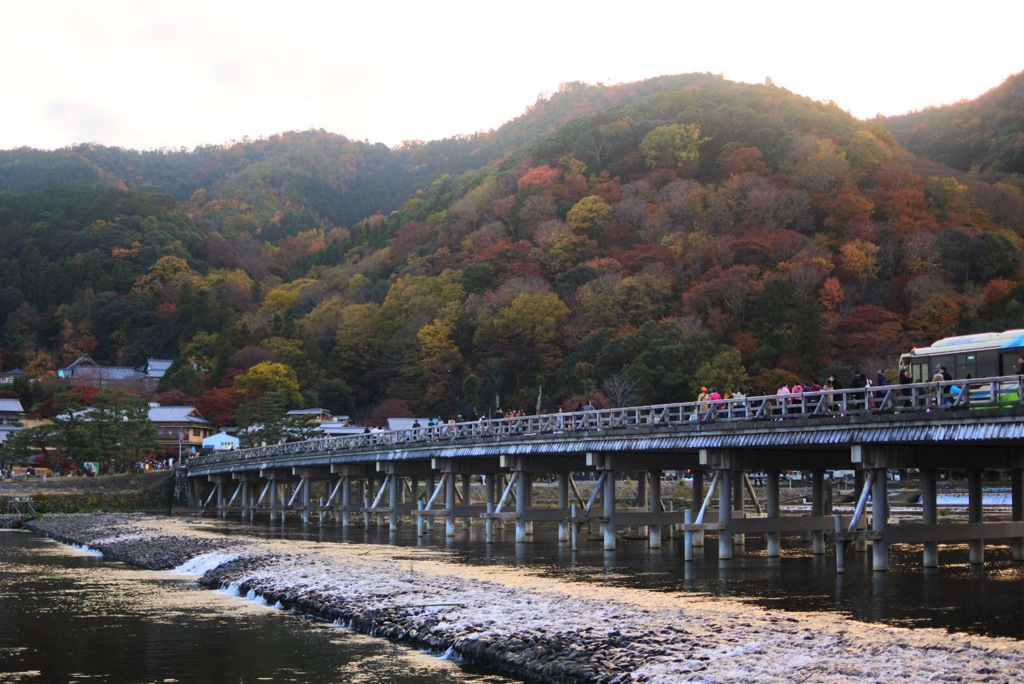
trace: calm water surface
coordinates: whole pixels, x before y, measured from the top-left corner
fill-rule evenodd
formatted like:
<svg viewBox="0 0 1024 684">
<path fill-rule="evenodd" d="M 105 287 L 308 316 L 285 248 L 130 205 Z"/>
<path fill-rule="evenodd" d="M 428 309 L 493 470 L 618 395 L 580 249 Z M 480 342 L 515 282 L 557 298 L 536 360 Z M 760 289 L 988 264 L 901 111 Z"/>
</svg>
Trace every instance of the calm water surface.
<svg viewBox="0 0 1024 684">
<path fill-rule="evenodd" d="M 460 683 L 497 684 L 515 680 L 464 671 L 451 662 L 223 593 L 200 588 L 193 578 L 130 568 L 27 533 L 0 531 L 0 682 L 218 683 L 223 682 L 373 683 L 420 684 Z"/>
</svg>

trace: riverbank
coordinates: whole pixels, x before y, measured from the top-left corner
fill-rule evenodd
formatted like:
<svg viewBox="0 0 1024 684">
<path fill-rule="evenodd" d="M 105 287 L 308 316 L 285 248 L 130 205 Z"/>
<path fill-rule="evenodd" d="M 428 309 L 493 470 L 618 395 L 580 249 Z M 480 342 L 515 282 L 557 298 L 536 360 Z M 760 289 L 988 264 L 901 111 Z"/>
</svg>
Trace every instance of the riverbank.
<svg viewBox="0 0 1024 684">
<path fill-rule="evenodd" d="M 16 480 L 0 480 L 0 513 L 8 513 L 13 508 L 19 508 L 23 514 L 36 513 L 146 512 L 166 514 L 171 512 L 175 483 L 175 470 L 162 470 L 91 477 L 79 476 L 39 477 Z M 25 505 L 27 499 L 32 506 Z"/>
<path fill-rule="evenodd" d="M 534 576 L 527 568 L 447 564 L 442 553 L 427 549 L 228 537 L 212 532 L 203 518 L 174 518 L 138 515 L 47 516 L 26 522 L 26 527 L 59 540 L 103 551 L 105 557 L 152 569 L 168 569 L 205 554 L 224 562 L 198 579 L 205 587 L 234 589 L 241 594 L 387 638 L 520 677 L 543 682 L 706 682 L 973 681 L 1007 682 L 1017 680 L 1024 663 L 1024 651 L 1018 641 L 958 635 L 930 629 L 913 630 L 861 623 L 832 615 L 763 610 L 733 601 L 700 595 L 613 588 Z"/>
</svg>

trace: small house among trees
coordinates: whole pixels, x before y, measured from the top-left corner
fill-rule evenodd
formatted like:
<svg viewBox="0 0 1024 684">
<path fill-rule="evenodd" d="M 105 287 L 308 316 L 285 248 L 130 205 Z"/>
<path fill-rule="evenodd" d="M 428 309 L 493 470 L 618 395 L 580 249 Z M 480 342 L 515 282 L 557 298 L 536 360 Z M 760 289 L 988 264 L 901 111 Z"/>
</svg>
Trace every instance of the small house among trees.
<svg viewBox="0 0 1024 684">
<path fill-rule="evenodd" d="M 150 406 L 149 411 L 149 420 L 157 426 L 157 438 L 160 445 L 167 454 L 176 456 L 180 447 L 183 453 L 191 453 L 193 446 L 197 452 L 202 448 L 204 439 L 214 434 L 215 428 L 213 423 L 202 416 L 194 406 Z"/>
</svg>

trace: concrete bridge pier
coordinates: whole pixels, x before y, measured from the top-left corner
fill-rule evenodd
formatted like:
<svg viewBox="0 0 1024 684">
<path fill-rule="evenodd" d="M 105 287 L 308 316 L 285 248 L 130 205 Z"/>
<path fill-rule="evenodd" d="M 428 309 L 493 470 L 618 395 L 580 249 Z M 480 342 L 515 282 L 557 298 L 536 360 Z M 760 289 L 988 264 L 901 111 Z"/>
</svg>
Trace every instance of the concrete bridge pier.
<svg viewBox="0 0 1024 684">
<path fill-rule="evenodd" d="M 282 499 L 283 488 L 295 481 L 291 469 L 281 470 L 268 469 L 260 471 L 260 477 L 268 482 L 268 488 L 270 497 L 269 506 L 269 516 L 271 521 L 279 518 L 281 522 L 285 521 L 287 509 L 287 499 Z"/>
<path fill-rule="evenodd" d="M 719 560 L 733 559 L 733 550 L 732 535 L 730 531 L 732 524 L 731 516 L 733 510 L 732 499 L 733 489 L 732 484 L 735 471 L 724 467 L 720 472 L 719 502 L 720 522 L 723 526 L 719 534 L 718 544 L 719 548 Z"/>
<path fill-rule="evenodd" d="M 982 471 L 978 469 L 968 470 L 968 523 L 983 523 L 983 508 Z M 974 564 L 984 564 L 984 538 L 976 538 L 969 541 L 969 563 Z"/>
<path fill-rule="evenodd" d="M 744 509 L 746 492 L 745 487 L 746 482 L 745 477 L 745 471 L 741 470 L 733 470 L 731 485 L 733 489 L 732 498 L 732 512 L 730 517 L 740 519 L 745 517 Z M 731 534 L 734 550 L 734 554 L 742 556 L 745 550 L 745 534 L 741 532 L 735 532 Z"/>
<path fill-rule="evenodd" d="M 932 526 L 937 524 L 937 471 L 933 469 L 920 470 L 922 486 L 922 524 Z M 929 568 L 938 567 L 938 541 L 924 541 L 923 546 L 922 567 Z"/>
<path fill-rule="evenodd" d="M 308 524 L 311 520 L 311 515 L 315 507 L 312 501 L 312 482 L 317 481 L 330 481 L 330 469 L 325 466 L 311 466 L 309 467 L 297 467 L 292 469 L 292 475 L 299 478 L 299 489 L 301 518 L 303 523 Z"/>
<path fill-rule="evenodd" d="M 385 512 L 378 510 L 378 502 L 381 498 L 382 494 L 386 492 L 386 488 L 393 477 L 389 478 L 386 474 L 383 478 L 379 477 L 374 478 L 376 495 L 373 501 L 372 507 L 374 511 L 375 526 L 379 527 L 383 527 L 385 523 Z"/>
<path fill-rule="evenodd" d="M 650 486 L 648 502 L 648 511 L 651 513 L 661 513 L 661 495 L 662 471 L 649 471 L 650 481 Z M 662 526 L 658 524 L 648 525 L 648 534 L 649 548 L 654 549 L 658 549 L 662 548 Z"/>
<path fill-rule="evenodd" d="M 692 514 L 692 519 L 696 520 L 704 499 L 705 492 L 704 479 L 704 469 L 694 469 L 692 472 L 692 496 L 690 509 Z M 698 530 L 692 532 L 691 539 L 691 545 L 695 548 L 702 548 L 704 545 L 704 534 L 703 530 Z"/>
<path fill-rule="evenodd" d="M 495 520 L 491 516 L 495 511 L 497 486 L 501 479 L 500 476 L 492 475 L 485 475 L 482 477 L 485 496 L 485 504 L 487 516 L 485 519 L 485 543 L 493 543 L 494 539 L 494 528 Z"/>
<path fill-rule="evenodd" d="M 469 530 L 471 527 L 472 517 L 470 513 L 472 501 L 471 497 L 472 483 L 472 474 L 468 473 L 463 473 L 461 477 L 462 489 L 461 487 L 462 502 L 466 512 L 462 517 L 462 530 Z"/>
<path fill-rule="evenodd" d="M 227 512 L 225 502 L 225 485 L 231 478 L 225 474 L 207 475 L 207 480 L 213 484 L 213 490 L 208 500 L 215 500 L 215 507 L 221 517 L 225 517 Z"/>
<path fill-rule="evenodd" d="M 873 468 L 874 476 L 872 486 L 872 530 L 873 534 L 872 549 L 872 565 L 874 571 L 888 571 L 888 544 L 884 537 L 888 521 L 888 515 L 887 468 L 882 468 Z"/>
<path fill-rule="evenodd" d="M 256 507 L 257 503 L 255 489 L 260 480 L 258 473 L 250 472 L 244 472 L 240 473 L 233 473 L 232 478 L 240 482 L 241 492 L 241 518 L 244 520 L 247 516 L 250 521 L 254 520 Z"/>
<path fill-rule="evenodd" d="M 340 485 L 340 497 L 341 523 L 343 528 L 347 529 L 351 524 L 351 515 L 352 505 L 351 501 L 352 487 L 351 477 L 346 475 L 341 478 Z"/>
<path fill-rule="evenodd" d="M 279 486 L 277 481 L 272 477 L 269 478 L 268 487 L 269 500 L 268 502 L 269 518 L 272 523 L 275 520 L 278 514 L 280 507 Z"/>
<path fill-rule="evenodd" d="M 412 475 L 407 478 L 408 489 L 407 493 L 408 497 L 408 501 L 403 508 L 407 508 L 411 517 L 415 518 L 418 524 L 419 516 L 412 516 L 412 511 L 418 510 L 420 501 L 420 477 L 416 475 Z"/>
<path fill-rule="evenodd" d="M 397 531 L 399 527 L 399 520 L 398 511 L 402 485 L 403 485 L 402 478 L 396 475 L 392 475 L 389 479 L 389 513 L 388 515 L 390 531 Z"/>
<path fill-rule="evenodd" d="M 859 493 L 863 491 L 866 481 L 866 471 L 860 468 L 856 468 L 854 474 L 854 492 Z M 854 542 L 854 551 L 860 553 L 865 553 L 867 550 L 867 539 L 861 534 Z"/>
<path fill-rule="evenodd" d="M 615 483 L 616 471 L 606 466 L 602 474 L 604 478 L 602 495 L 603 517 L 602 525 L 603 547 L 604 551 L 614 551 L 616 547 L 615 505 L 616 501 L 615 492 L 616 488 Z"/>
<path fill-rule="evenodd" d="M 516 483 L 516 543 L 524 543 L 532 540 L 532 521 L 527 519 L 527 509 L 532 506 L 532 475 L 524 471 L 518 471 Z"/>
<path fill-rule="evenodd" d="M 825 471 L 815 469 L 812 473 L 812 516 L 818 517 L 831 514 L 831 490 L 826 491 Z M 812 541 L 812 555 L 824 555 L 826 551 L 825 540 L 825 530 L 817 529 L 811 531 Z"/>
<path fill-rule="evenodd" d="M 384 489 L 378 491 L 370 513 L 377 516 L 379 521 L 386 515 L 390 531 L 398 531 L 404 516 L 422 518 L 422 515 L 413 514 L 417 506 L 419 479 L 432 472 L 430 461 L 423 461 L 377 461 L 375 465 L 376 473 L 385 475 Z M 417 523 L 418 531 L 423 527 Z"/>
<path fill-rule="evenodd" d="M 373 490 L 373 485 L 374 479 L 369 477 L 361 483 L 360 492 L 362 496 L 362 505 L 361 510 L 363 518 L 363 524 L 365 532 L 369 530 L 371 523 L 371 516 L 370 512 L 371 506 L 371 497 Z"/>
<path fill-rule="evenodd" d="M 569 509 L 569 487 L 570 473 L 560 471 L 557 475 L 557 505 L 560 510 Z M 569 542 L 571 538 L 571 524 L 569 518 L 563 518 L 558 523 L 558 542 Z"/>
<path fill-rule="evenodd" d="M 455 538 L 455 526 L 456 518 L 455 514 L 457 485 L 456 478 L 454 473 L 448 472 L 445 481 L 445 534 L 446 538 Z"/>
<path fill-rule="evenodd" d="M 310 478 L 305 476 L 300 479 L 299 486 L 301 494 L 301 519 L 304 524 L 310 524 L 311 492 L 311 482 Z"/>
<path fill-rule="evenodd" d="M 780 484 L 781 470 L 768 470 L 766 485 L 766 515 L 768 519 L 778 519 L 780 515 Z M 781 546 L 781 533 L 777 531 L 767 531 L 764 536 L 767 549 L 767 557 L 776 558 L 780 556 Z"/>
<path fill-rule="evenodd" d="M 425 484 L 425 489 L 426 495 L 428 499 L 435 490 L 437 485 L 435 476 L 432 472 L 426 475 Z M 423 527 L 426 532 L 432 532 L 434 523 L 433 517 L 428 515 L 423 517 Z"/>
</svg>

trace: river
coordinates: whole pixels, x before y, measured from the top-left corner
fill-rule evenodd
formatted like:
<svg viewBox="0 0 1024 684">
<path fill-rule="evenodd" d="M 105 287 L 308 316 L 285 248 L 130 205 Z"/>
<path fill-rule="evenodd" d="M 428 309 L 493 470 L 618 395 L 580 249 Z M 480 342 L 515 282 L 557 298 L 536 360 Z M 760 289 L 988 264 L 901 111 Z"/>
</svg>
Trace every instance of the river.
<svg viewBox="0 0 1024 684">
<path fill-rule="evenodd" d="M 0 532 L 0 681 L 121 682 L 260 681 L 301 682 L 506 682 L 512 680 L 459 668 L 456 664 L 219 592 L 199 588 L 191 577 L 128 568 L 27 533 Z M 662 550 L 649 550 L 644 539 L 625 537 L 615 552 L 604 552 L 596 538 L 585 539 L 576 553 L 554 539 L 554 530 L 538 525 L 537 542 L 516 545 L 512 528 L 499 531 L 496 543 L 484 544 L 479 526 L 448 541 L 437 531 L 420 540 L 409 525 L 393 534 L 386 529 L 273 523 L 202 518 L 197 525 L 223 535 L 354 544 L 378 542 L 440 549 L 450 563 L 526 568 L 538 576 L 661 592 L 725 596 L 779 611 L 814 611 L 907 627 L 930 627 L 963 633 L 1024 639 L 1024 565 L 1011 561 L 1008 547 L 988 546 L 985 566 L 969 565 L 966 547 L 942 547 L 938 569 L 921 569 L 919 548 L 893 548 L 889 573 L 872 572 L 870 554 L 849 552 L 844 575 L 836 575 L 834 555 L 813 556 L 809 543 L 786 539 L 781 559 L 769 559 L 753 538 L 745 555 L 719 563 L 714 541 L 690 564 L 682 560 L 681 539 L 668 541 Z"/>
<path fill-rule="evenodd" d="M 217 683 L 221 682 L 358 683 L 434 684 L 449 683 L 499 684 L 513 681 L 497 676 L 466 671 L 454 663 L 234 596 L 201 588 L 192 577 L 131 568 L 25 532 L 0 531 L 0 682 Z"/>
</svg>

